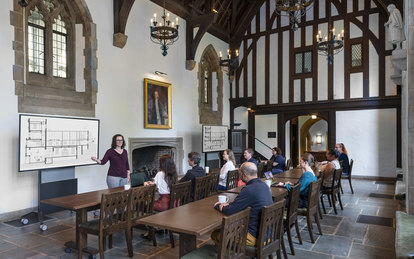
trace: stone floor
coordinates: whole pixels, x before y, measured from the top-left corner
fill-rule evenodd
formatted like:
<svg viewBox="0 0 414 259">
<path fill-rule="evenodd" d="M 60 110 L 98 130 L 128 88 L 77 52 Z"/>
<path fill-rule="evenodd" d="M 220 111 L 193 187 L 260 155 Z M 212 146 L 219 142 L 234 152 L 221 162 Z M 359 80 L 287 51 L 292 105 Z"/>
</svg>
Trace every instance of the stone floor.
<svg viewBox="0 0 414 259">
<path fill-rule="evenodd" d="M 289 258 L 332 258 L 383 258 L 390 259 L 394 258 L 395 218 L 395 211 L 400 209 L 400 202 L 394 199 L 370 197 L 370 193 L 385 194 L 394 194 L 395 185 L 384 182 L 377 182 L 365 180 L 352 180 L 355 194 L 351 194 L 348 183 L 344 181 L 344 193 L 342 200 L 344 207 L 344 211 L 339 210 L 336 216 L 326 200 L 325 204 L 328 210 L 321 221 L 323 235 L 314 235 L 317 239 L 315 243 L 311 243 L 304 218 L 300 218 L 301 235 L 304 242 L 301 246 L 295 237 L 295 256 L 291 255 L 287 240 L 285 235 Z M 39 223 L 22 227 L 13 227 L 0 222 L 0 258 L 77 258 L 76 251 L 65 253 L 63 243 L 66 241 L 75 239 L 75 215 L 67 210 L 50 215 L 52 219 L 47 221 L 48 229 L 43 232 L 39 229 Z M 150 241 L 145 240 L 140 237 L 142 230 L 135 230 L 133 240 L 134 258 L 178 258 L 178 248 L 170 248 L 168 235 L 157 234 L 158 247 L 154 247 Z M 105 258 L 128 258 L 127 253 L 125 239 L 123 234 L 114 235 L 113 248 L 105 252 Z M 393 228 L 374 224 L 357 223 L 359 215 L 375 216 L 373 223 L 377 217 L 392 218 Z M 97 237 L 88 235 L 88 245 L 97 248 Z M 198 241 L 199 245 L 212 242 L 207 235 Z M 294 227 L 291 232 L 295 234 Z M 83 258 L 88 258 L 86 253 Z"/>
</svg>

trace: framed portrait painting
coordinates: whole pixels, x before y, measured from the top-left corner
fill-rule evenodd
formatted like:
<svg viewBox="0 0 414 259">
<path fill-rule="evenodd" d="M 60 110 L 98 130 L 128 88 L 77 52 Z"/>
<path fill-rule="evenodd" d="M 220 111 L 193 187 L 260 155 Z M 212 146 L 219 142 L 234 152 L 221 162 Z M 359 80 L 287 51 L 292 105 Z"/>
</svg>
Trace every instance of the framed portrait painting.
<svg viewBox="0 0 414 259">
<path fill-rule="evenodd" d="M 172 129 L 172 84 L 167 83 L 145 78 L 144 81 L 144 128 L 167 129 Z"/>
</svg>

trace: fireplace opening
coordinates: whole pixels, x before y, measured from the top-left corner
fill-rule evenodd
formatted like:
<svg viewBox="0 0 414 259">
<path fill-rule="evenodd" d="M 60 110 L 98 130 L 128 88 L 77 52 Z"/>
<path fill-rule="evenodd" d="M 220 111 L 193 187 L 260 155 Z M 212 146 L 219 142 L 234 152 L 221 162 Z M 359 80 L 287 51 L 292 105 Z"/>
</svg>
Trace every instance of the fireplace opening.
<svg viewBox="0 0 414 259">
<path fill-rule="evenodd" d="M 145 173 L 147 180 L 149 180 L 154 177 L 159 170 L 159 160 L 161 156 L 166 155 L 170 155 L 174 161 L 175 159 L 175 148 L 166 146 L 149 146 L 145 147 L 139 148 L 133 150 L 132 155 L 132 160 L 133 172 L 138 172 Z"/>
</svg>

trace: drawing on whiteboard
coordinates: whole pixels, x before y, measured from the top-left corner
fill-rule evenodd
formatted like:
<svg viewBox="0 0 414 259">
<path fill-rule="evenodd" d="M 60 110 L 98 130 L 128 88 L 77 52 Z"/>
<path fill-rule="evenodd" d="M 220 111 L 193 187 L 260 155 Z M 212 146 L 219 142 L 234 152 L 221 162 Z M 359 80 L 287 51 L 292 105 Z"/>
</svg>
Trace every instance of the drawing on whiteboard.
<svg viewBox="0 0 414 259">
<path fill-rule="evenodd" d="M 19 171 L 51 168 L 58 167 L 92 164 L 90 158 L 92 156 L 96 156 L 98 151 L 99 121 L 95 120 L 35 116 L 21 115 L 20 122 L 20 156 Z"/>
<path fill-rule="evenodd" d="M 85 153 L 89 148 L 90 143 L 94 143 L 96 140 L 89 137 L 89 131 L 55 130 L 48 130 L 47 123 L 47 119 L 38 119 L 28 118 L 28 135 L 26 139 L 25 152 L 25 163 L 28 164 L 36 163 L 53 164 L 58 159 L 70 159 L 75 160 Z"/>
<path fill-rule="evenodd" d="M 228 135 L 228 131 L 227 127 L 219 126 L 202 126 L 204 127 L 203 136 L 203 152 L 220 151 L 226 149 L 228 144 L 228 139 L 227 141 Z"/>
</svg>

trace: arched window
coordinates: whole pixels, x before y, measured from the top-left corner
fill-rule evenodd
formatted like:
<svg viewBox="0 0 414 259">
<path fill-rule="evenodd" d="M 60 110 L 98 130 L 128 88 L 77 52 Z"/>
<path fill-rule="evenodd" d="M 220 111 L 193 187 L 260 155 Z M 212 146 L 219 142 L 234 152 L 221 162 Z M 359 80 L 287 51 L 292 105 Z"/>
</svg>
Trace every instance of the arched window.
<svg viewBox="0 0 414 259">
<path fill-rule="evenodd" d="M 212 45 L 208 45 L 203 52 L 199 64 L 199 116 L 201 124 L 218 125 L 222 125 L 223 103 L 223 74 L 220 67 L 217 53 Z"/>
<path fill-rule="evenodd" d="M 97 66 L 96 49 L 96 26 L 93 22 L 85 0 L 31 0 L 25 8 L 15 3 L 14 9 L 11 13 L 11 22 L 15 29 L 15 38 L 13 42 L 13 46 L 15 53 L 15 64 L 13 68 L 13 75 L 15 82 L 15 91 L 18 98 L 18 112 L 83 116 L 95 116 L 95 109 L 97 88 L 96 71 Z M 76 68 L 76 64 L 84 64 L 84 67 Z M 84 38 L 80 37 L 76 40 L 75 35 L 83 35 Z M 84 50 L 78 47 L 84 45 Z M 84 40 L 84 44 L 79 41 Z"/>
</svg>

